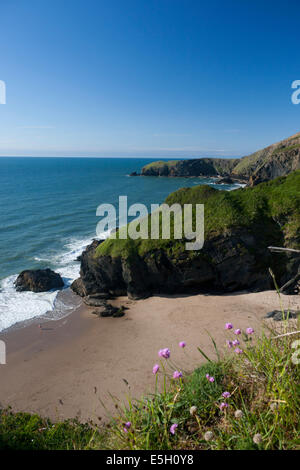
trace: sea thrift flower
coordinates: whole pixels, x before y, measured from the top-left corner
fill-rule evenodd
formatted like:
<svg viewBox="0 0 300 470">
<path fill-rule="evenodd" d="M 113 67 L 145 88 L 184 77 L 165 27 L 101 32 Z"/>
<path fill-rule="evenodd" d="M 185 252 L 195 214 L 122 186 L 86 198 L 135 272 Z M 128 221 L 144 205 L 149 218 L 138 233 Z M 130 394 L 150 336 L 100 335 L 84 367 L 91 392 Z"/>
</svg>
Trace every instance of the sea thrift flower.
<svg viewBox="0 0 300 470">
<path fill-rule="evenodd" d="M 240 335 L 241 334 L 241 330 L 240 329 L 236 329 L 234 332 L 235 335 Z"/>
<path fill-rule="evenodd" d="M 254 329 L 250 327 L 246 329 L 246 333 L 249 335 L 253 334 L 254 333 Z"/>
<path fill-rule="evenodd" d="M 179 342 L 179 347 L 184 348 L 186 345 L 187 344 L 183 341 L 181 342 Z"/>
<path fill-rule="evenodd" d="M 160 365 L 156 364 L 154 365 L 152 370 L 153 374 L 157 374 L 157 372 L 158 372 L 160 367 L 158 366 Z"/>
<path fill-rule="evenodd" d="M 225 329 L 228 329 L 229 330 L 233 328 L 233 324 L 231 323 L 226 323 L 225 325 Z"/>
<path fill-rule="evenodd" d="M 222 395 L 224 398 L 228 398 L 232 395 L 228 392 L 226 391 L 222 393 Z"/>
<path fill-rule="evenodd" d="M 222 411 L 224 408 L 228 408 L 229 405 L 227 403 L 223 402 L 222 402 L 219 407 Z"/>
<path fill-rule="evenodd" d="M 168 348 L 164 348 L 164 349 L 159 350 L 158 354 L 159 356 L 164 358 L 167 359 L 170 357 L 170 350 Z"/>
<path fill-rule="evenodd" d="M 233 346 L 237 346 L 241 344 L 240 343 L 239 340 L 234 340 L 232 343 Z"/>
<path fill-rule="evenodd" d="M 176 370 L 175 372 L 174 370 L 173 377 L 175 379 L 177 379 L 182 377 L 182 373 L 181 372 Z"/>
<path fill-rule="evenodd" d="M 233 346 L 233 342 L 229 340 L 226 340 L 226 341 L 228 348 L 232 348 Z"/>
<path fill-rule="evenodd" d="M 253 442 L 258 445 L 259 444 L 262 442 L 262 438 L 261 434 L 257 433 L 258 434 L 255 434 L 253 438 Z"/>
<path fill-rule="evenodd" d="M 196 406 L 192 406 L 190 409 L 190 415 L 193 416 L 197 413 L 197 407 Z"/>
<path fill-rule="evenodd" d="M 127 433 L 128 433 L 128 429 L 130 428 L 132 423 L 129 421 L 130 422 L 126 422 L 124 426 L 125 426 L 123 429 L 124 432 Z"/>
<path fill-rule="evenodd" d="M 176 430 L 176 429 L 178 426 L 178 424 L 177 423 L 173 423 L 175 424 L 171 425 L 170 429 L 170 433 L 173 435 L 175 434 Z"/>
<path fill-rule="evenodd" d="M 204 440 L 207 441 L 211 441 L 213 438 L 213 432 L 209 431 L 207 431 L 204 435 Z"/>
<path fill-rule="evenodd" d="M 234 414 L 234 416 L 238 419 L 242 418 L 244 414 L 242 410 L 236 410 Z"/>
<path fill-rule="evenodd" d="M 206 377 L 209 382 L 213 383 L 215 381 L 214 377 L 209 375 L 210 374 L 206 374 Z"/>
<path fill-rule="evenodd" d="M 243 350 L 239 348 L 237 348 L 234 350 L 236 354 L 242 354 L 243 352 Z"/>
</svg>

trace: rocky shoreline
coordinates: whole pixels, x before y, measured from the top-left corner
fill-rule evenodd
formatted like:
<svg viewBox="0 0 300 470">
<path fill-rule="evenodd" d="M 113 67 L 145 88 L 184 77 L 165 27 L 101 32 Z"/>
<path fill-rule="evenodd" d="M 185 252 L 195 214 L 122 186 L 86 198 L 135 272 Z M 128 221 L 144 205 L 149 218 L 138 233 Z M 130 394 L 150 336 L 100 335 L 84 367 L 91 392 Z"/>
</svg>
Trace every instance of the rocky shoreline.
<svg viewBox="0 0 300 470">
<path fill-rule="evenodd" d="M 239 159 L 211 158 L 204 158 L 181 160 L 153 162 L 143 167 L 140 175 L 145 176 L 188 177 L 214 177 L 218 178 L 217 183 L 221 183 L 223 179 L 228 180 L 228 178 L 233 182 L 225 184 L 243 183 L 249 186 L 254 186 L 262 182 L 268 181 L 280 176 L 284 176 L 295 170 L 300 169 L 300 132 L 275 144 L 269 146 L 252 154 Z M 138 172 L 133 172 L 130 176 L 138 176 Z"/>
<path fill-rule="evenodd" d="M 72 290 L 81 296 L 103 294 L 111 296 L 127 295 L 133 299 L 141 299 L 157 294 L 169 295 L 199 293 L 228 293 L 246 289 L 250 291 L 260 291 L 274 288 L 274 282 L 268 269 L 271 269 L 280 287 L 292 278 L 298 279 L 299 255 L 291 253 L 273 254 L 268 249 L 268 245 L 299 247 L 299 196 L 300 172 L 296 172 L 286 178 L 280 178 L 271 183 L 260 185 L 255 188 L 241 189 L 233 192 L 219 191 L 204 185 L 175 192 L 167 198 L 166 203 L 181 203 L 198 198 L 198 202 L 206 202 L 206 222 L 208 226 L 203 249 L 191 252 L 183 249 L 175 239 L 149 244 L 136 240 L 117 240 L 95 241 L 82 253 L 81 260 L 80 278 L 72 283 Z M 227 213 L 219 213 L 224 220 L 216 219 L 216 213 L 222 203 Z M 293 195 L 287 199 L 285 208 L 283 196 L 288 189 Z M 234 221 L 225 222 L 226 217 L 235 217 Z M 221 224 L 217 231 L 216 223 Z"/>
</svg>

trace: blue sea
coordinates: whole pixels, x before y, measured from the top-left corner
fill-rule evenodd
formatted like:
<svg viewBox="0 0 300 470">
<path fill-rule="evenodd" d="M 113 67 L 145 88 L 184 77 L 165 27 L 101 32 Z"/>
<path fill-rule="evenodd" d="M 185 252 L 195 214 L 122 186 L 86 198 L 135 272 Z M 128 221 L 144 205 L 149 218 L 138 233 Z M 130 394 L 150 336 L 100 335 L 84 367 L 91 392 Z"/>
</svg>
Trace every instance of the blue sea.
<svg viewBox="0 0 300 470">
<path fill-rule="evenodd" d="M 182 187 L 187 187 L 199 184 L 214 184 L 214 180 L 197 178 L 129 177 L 130 172 L 140 171 L 143 166 L 154 159 L 119 158 L 30 158 L 0 157 L 0 212 L 1 216 L 0 241 L 0 331 L 20 322 L 26 322 L 38 317 L 57 318 L 68 313 L 74 306 L 74 297 L 58 296 L 56 291 L 43 293 L 16 292 L 13 284 L 18 274 L 25 269 L 50 267 L 62 275 L 66 289 L 79 275 L 79 263 L 76 259 L 96 235 L 96 226 L 100 219 L 96 215 L 96 208 L 103 203 L 111 203 L 118 207 L 118 199 L 120 195 L 128 195 L 128 205 L 138 202 L 146 204 L 149 210 L 152 203 L 161 203 L 169 193 Z M 216 188 L 232 190 L 236 187 L 223 185 Z"/>
</svg>

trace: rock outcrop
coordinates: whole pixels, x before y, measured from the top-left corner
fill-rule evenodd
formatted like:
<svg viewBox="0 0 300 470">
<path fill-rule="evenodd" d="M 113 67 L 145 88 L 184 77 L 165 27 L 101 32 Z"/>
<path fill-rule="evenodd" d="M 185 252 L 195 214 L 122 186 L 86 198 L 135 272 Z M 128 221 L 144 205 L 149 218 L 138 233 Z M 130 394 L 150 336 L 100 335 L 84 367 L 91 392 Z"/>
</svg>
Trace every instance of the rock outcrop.
<svg viewBox="0 0 300 470">
<path fill-rule="evenodd" d="M 230 177 L 233 182 L 246 182 L 251 186 L 273 179 L 280 176 L 284 176 L 300 168 L 300 133 L 297 134 L 240 159 L 210 158 L 206 158 L 166 161 L 153 162 L 143 167 L 142 171 L 142 175 L 147 176 L 159 176 L 196 177 L 203 176 L 212 177 L 217 176 L 226 177 Z"/>
<path fill-rule="evenodd" d="M 43 292 L 48 291 L 54 289 L 59 289 L 63 287 L 64 283 L 60 275 L 49 269 L 29 270 L 25 270 L 20 273 L 15 282 L 15 286 L 17 291 L 22 291 Z"/>
<path fill-rule="evenodd" d="M 284 178 L 279 178 L 273 181 L 249 188 L 229 192 L 217 190 L 207 186 L 196 186 L 192 188 L 183 188 L 170 195 L 166 200 L 169 205 L 176 203 L 183 205 L 190 202 L 205 204 L 205 241 L 203 249 L 198 251 L 185 251 L 185 239 L 155 240 L 133 240 L 109 239 L 100 245 L 95 244 L 82 254 L 80 277 L 71 287 L 80 295 L 92 295 L 105 292 L 111 295 L 127 295 L 132 298 L 143 298 L 153 294 L 173 294 L 193 292 L 230 292 L 244 289 L 251 290 L 263 290 L 273 288 L 273 282 L 268 269 L 272 268 L 280 287 L 296 275 L 299 268 L 299 257 L 292 254 L 271 254 L 267 246 L 284 246 L 292 248 L 300 248 L 300 170 Z"/>
</svg>

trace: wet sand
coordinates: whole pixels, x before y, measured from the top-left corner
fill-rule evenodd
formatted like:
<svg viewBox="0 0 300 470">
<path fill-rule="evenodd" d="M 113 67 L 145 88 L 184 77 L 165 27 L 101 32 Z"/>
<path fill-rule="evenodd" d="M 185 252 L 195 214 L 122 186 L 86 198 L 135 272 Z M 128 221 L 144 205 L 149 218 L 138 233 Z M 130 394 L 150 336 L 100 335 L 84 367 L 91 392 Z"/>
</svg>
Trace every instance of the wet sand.
<svg viewBox="0 0 300 470">
<path fill-rule="evenodd" d="M 64 319 L 37 324 L 0 333 L 0 338 L 6 342 L 7 354 L 7 364 L 0 366 L 0 406 L 11 405 L 13 409 L 38 413 L 56 419 L 78 417 L 81 421 L 106 419 L 107 413 L 113 413 L 114 407 L 111 395 L 124 401 L 129 393 L 135 398 L 154 390 L 153 365 L 158 362 L 157 350 L 167 347 L 171 349 L 171 357 L 178 369 L 191 370 L 203 361 L 197 347 L 201 347 L 210 357 L 214 357 L 214 350 L 207 331 L 211 333 L 220 348 L 224 346 L 228 333 L 224 328 L 225 322 L 232 322 L 234 327 L 245 328 L 251 326 L 257 331 L 262 328 L 262 319 L 269 311 L 280 308 L 276 291 L 257 293 L 242 293 L 223 296 L 203 295 L 172 297 L 153 297 L 143 300 L 131 301 L 124 297 L 111 301 L 116 305 L 125 305 L 129 308 L 123 318 L 99 318 L 90 312 L 94 309 L 83 306 Z M 299 296 L 282 296 L 284 308 L 299 309 Z M 188 344 L 184 350 L 178 347 L 179 340 Z M 108 410 L 102 408 L 102 400 Z"/>
</svg>

